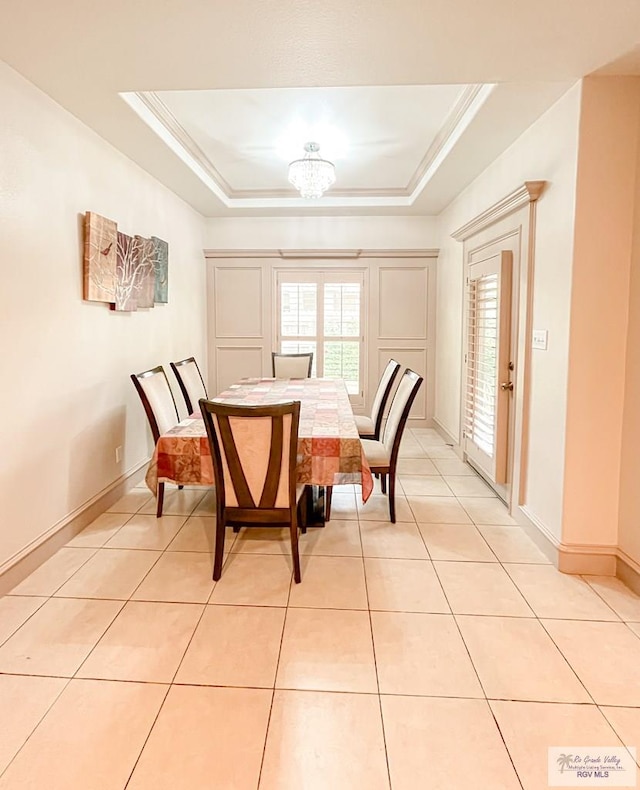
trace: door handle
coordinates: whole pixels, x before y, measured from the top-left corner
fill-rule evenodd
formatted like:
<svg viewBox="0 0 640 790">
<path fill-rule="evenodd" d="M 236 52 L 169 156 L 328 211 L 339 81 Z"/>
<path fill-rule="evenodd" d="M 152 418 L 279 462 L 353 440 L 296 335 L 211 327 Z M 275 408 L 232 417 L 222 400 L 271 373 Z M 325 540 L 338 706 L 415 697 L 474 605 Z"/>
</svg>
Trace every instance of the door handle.
<svg viewBox="0 0 640 790">
<path fill-rule="evenodd" d="M 513 391 L 514 387 L 513 382 L 509 381 L 508 382 L 504 382 L 500 384 L 500 389 L 504 391 Z"/>
</svg>

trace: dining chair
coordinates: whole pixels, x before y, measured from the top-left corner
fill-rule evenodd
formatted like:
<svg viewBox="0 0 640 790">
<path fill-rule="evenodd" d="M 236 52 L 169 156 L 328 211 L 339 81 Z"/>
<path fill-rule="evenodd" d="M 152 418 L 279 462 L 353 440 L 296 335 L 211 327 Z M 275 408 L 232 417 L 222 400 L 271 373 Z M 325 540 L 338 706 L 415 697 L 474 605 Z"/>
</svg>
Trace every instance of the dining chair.
<svg viewBox="0 0 640 790">
<path fill-rule="evenodd" d="M 359 435 L 363 438 L 379 440 L 380 436 L 384 412 L 392 387 L 401 365 L 395 359 L 390 359 L 387 364 L 380 380 L 374 397 L 371 416 L 361 415 L 355 415 L 355 420 Z"/>
<path fill-rule="evenodd" d="M 401 379 L 391 404 L 381 440 L 362 439 L 363 450 L 372 473 L 381 475 L 382 492 L 386 494 L 386 482 L 388 478 L 388 492 L 390 521 L 394 524 L 396 520 L 395 509 L 395 491 L 397 463 L 402 436 L 411 408 L 422 382 L 423 378 L 410 369 L 406 369 Z"/>
<path fill-rule="evenodd" d="M 313 361 L 313 352 L 287 354 L 276 352 L 272 352 L 272 373 L 274 378 L 310 378 Z"/>
<path fill-rule="evenodd" d="M 170 365 L 175 375 L 184 398 L 188 416 L 192 414 L 198 407 L 199 399 L 208 397 L 204 380 L 194 357 L 190 357 L 176 362 L 170 362 Z"/>
<path fill-rule="evenodd" d="M 298 545 L 298 504 L 306 487 L 296 484 L 297 453 L 300 401 L 292 401 L 274 405 L 258 406 L 243 406 L 223 404 L 201 399 L 199 402 L 206 428 L 213 462 L 216 493 L 216 530 L 213 575 L 215 581 L 221 578 L 226 525 L 233 526 L 236 532 L 242 526 L 289 527 L 295 582 L 299 583 L 301 579 Z"/>
<path fill-rule="evenodd" d="M 136 374 L 131 374 L 132 381 L 140 397 L 147 416 L 155 444 L 157 444 L 160 435 L 174 427 L 179 421 L 177 406 L 166 374 L 162 366 L 158 366 L 149 370 Z M 156 514 L 158 518 L 162 516 L 164 493 L 164 483 L 159 482 L 157 488 L 157 507 Z"/>
</svg>

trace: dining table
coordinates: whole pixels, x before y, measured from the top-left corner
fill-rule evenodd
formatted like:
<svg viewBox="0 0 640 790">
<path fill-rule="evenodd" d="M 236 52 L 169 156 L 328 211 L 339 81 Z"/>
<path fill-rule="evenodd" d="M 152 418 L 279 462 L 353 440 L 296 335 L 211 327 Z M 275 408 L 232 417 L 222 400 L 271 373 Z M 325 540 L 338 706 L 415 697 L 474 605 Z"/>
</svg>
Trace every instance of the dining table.
<svg viewBox="0 0 640 790">
<path fill-rule="evenodd" d="M 366 502 L 373 489 L 373 479 L 359 436 L 345 383 L 340 379 L 319 378 L 297 379 L 247 378 L 233 384 L 212 399 L 216 402 L 238 405 L 269 405 L 293 400 L 300 402 L 300 415 L 298 439 L 297 483 L 310 486 L 312 493 L 309 516 L 312 523 L 322 523 L 323 495 L 324 487 L 348 484 L 361 485 L 362 501 Z M 151 491 L 156 494 L 158 483 L 214 486 L 213 464 L 204 421 L 200 413 L 194 413 L 160 436 L 157 442 L 145 479 Z"/>
</svg>

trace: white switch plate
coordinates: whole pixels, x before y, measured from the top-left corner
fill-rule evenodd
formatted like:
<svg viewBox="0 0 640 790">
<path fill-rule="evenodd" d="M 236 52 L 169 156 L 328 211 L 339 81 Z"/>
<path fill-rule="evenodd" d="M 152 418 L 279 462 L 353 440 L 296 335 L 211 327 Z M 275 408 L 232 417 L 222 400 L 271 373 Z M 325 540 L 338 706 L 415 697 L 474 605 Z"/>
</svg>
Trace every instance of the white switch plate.
<svg viewBox="0 0 640 790">
<path fill-rule="evenodd" d="M 533 330 L 532 337 L 532 348 L 540 350 L 547 350 L 548 344 L 548 330 Z"/>
</svg>

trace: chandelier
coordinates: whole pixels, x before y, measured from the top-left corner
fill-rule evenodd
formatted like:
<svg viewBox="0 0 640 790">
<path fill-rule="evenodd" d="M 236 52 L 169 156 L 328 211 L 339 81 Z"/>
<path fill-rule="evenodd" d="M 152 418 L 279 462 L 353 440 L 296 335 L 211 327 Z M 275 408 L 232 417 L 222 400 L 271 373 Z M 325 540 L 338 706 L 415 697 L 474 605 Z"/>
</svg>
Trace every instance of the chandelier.
<svg viewBox="0 0 640 790">
<path fill-rule="evenodd" d="M 335 168 L 333 163 L 320 157 L 319 152 L 320 145 L 314 142 L 307 142 L 304 147 L 305 153 L 304 157 L 293 161 L 289 165 L 288 180 L 300 193 L 303 198 L 320 198 L 325 191 L 335 182 Z"/>
</svg>

